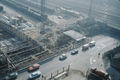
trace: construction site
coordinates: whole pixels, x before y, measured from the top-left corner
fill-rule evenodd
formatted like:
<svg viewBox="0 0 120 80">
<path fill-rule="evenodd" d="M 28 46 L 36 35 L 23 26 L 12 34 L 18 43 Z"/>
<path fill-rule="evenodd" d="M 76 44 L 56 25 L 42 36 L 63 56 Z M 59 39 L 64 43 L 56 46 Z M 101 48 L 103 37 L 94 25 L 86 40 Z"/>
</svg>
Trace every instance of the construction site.
<svg viewBox="0 0 120 80">
<path fill-rule="evenodd" d="M 41 26 L 42 28 L 39 28 L 39 30 L 38 30 L 38 27 L 34 25 L 28 21 L 26 20 L 21 16 L 13 16 L 11 17 L 8 13 L 3 14 L 1 13 L 1 22 L 0 23 L 1 24 L 1 38 L 3 39 L 1 40 L 1 53 L 4 54 L 4 56 L 6 56 L 6 59 L 8 60 L 7 64 L 9 68 L 8 68 L 8 71 L 9 69 L 17 69 L 18 70 L 24 69 L 26 67 L 29 66 L 30 64 L 40 61 L 40 60 L 44 60 L 46 58 L 53 55 L 58 55 L 59 53 L 69 51 L 71 49 L 75 48 L 75 47 L 79 47 L 81 45 L 90 40 L 89 39 L 86 39 L 85 41 L 80 42 L 85 36 L 81 35 L 80 33 L 74 31 L 71 31 L 69 32 L 69 29 L 66 29 L 66 27 L 64 27 L 66 24 L 70 22 L 66 20 L 64 20 L 62 16 L 64 16 L 67 19 L 68 18 L 69 20 L 71 20 L 71 18 L 74 16 L 74 17 L 77 17 L 75 18 L 76 21 L 83 17 L 82 15 L 80 16 L 80 14 L 79 13 L 76 13 L 71 11 L 67 11 L 64 8 L 61 8 L 61 10 L 59 10 L 58 14 L 62 14 L 61 16 L 49 16 L 50 17 L 50 19 L 49 18 L 46 20 L 46 19 L 45 20 L 43 18 L 45 18 L 45 17 L 42 18 L 41 16 L 45 14 L 45 12 L 43 11 L 44 10 L 44 5 L 41 6 L 42 7 L 43 6 L 43 9 L 41 9 L 41 12 L 44 12 L 40 14 L 40 13 L 36 13 L 36 11 L 34 11 L 34 9 L 30 9 L 30 10 L 28 10 L 29 7 L 26 6 L 23 6 L 23 5 L 19 4 L 17 2 L 13 0 L 13 1 L 9 1 L 9 0 L 1 1 L 3 4 L 6 4 L 12 7 L 14 7 L 15 9 L 20 9 L 20 11 L 21 11 L 27 15 L 30 16 L 32 15 L 32 18 L 36 19 L 37 20 L 41 22 L 40 24 L 44 26 Z M 68 34 L 70 33 L 73 32 L 75 34 L 78 33 L 78 37 L 76 37 L 76 39 L 69 37 L 70 36 L 64 33 L 62 33 L 66 31 L 67 34 L 67 31 L 68 31 Z M 54 21 L 57 21 L 61 19 L 63 19 L 63 21 L 61 23 L 55 22 Z M 67 16 L 67 14 L 74 15 L 72 17 Z M 63 21 L 65 21 L 65 24 L 61 24 Z M 47 10 L 45 9 L 47 14 L 47 11 L 49 11 L 49 9 Z M 62 27 L 60 29 L 58 28 L 60 26 Z M 41 2 L 43 4 L 44 2 Z M 51 20 L 54 20 L 54 21 L 51 21 Z M 45 27 L 45 30 L 44 30 L 44 27 Z M 53 29 L 50 28 L 53 27 Z M 33 13 L 32 11 L 34 11 Z M 70 24 L 72 24 L 71 22 Z M 44 33 L 43 31 L 45 31 Z M 78 41 L 77 39 L 79 39 Z M 55 20 L 58 19 L 58 20 Z M 64 40 L 61 40 L 64 39 Z M 56 27 L 57 26 L 57 28 Z"/>
<path fill-rule="evenodd" d="M 0 0 L 0 4 L 2 11 L 0 11 L 0 75 L 5 75 L 15 71 L 22 75 L 22 74 L 25 75 L 24 71 L 26 71 L 29 66 L 35 63 L 39 63 L 41 66 L 45 60 L 45 64 L 46 63 L 50 61 L 46 61 L 47 59 L 52 58 L 51 61 L 55 58 L 56 60 L 56 56 L 60 56 L 61 54 L 66 53 L 74 49 L 78 49 L 82 46 L 89 43 L 90 41 L 95 40 L 103 39 L 107 38 L 106 40 L 112 41 L 111 44 L 106 44 L 111 45 L 116 45 L 114 46 L 113 46 L 111 51 L 106 52 L 101 59 L 105 59 L 106 54 L 110 60 L 112 66 L 116 68 L 119 72 L 120 68 L 115 65 L 119 63 L 119 59 L 113 59 L 113 55 L 115 57 L 114 53 L 118 53 L 119 56 L 119 38 L 119 27 L 113 27 L 120 24 L 115 24 L 111 23 L 112 19 L 107 22 L 98 19 L 98 13 L 97 11 L 93 13 L 92 7 L 94 7 L 91 0 L 89 7 L 85 10 L 81 8 L 81 12 L 75 10 L 71 8 L 67 8 L 63 6 L 60 7 L 53 5 L 46 0 Z M 82 73 L 83 77 L 86 77 L 87 71 L 91 66 L 86 63 L 86 64 L 88 68 L 84 71 L 80 71 L 80 76 Z M 45 72 L 43 67 L 39 69 L 42 71 L 43 69 L 43 75 L 47 75 L 51 73 L 51 77 L 52 76 L 52 68 L 51 71 L 47 71 Z M 101 52 L 106 43 L 102 43 Z M 58 79 L 43 79 L 46 80 L 60 80 Z M 99 51 L 100 50 L 96 51 L 96 52 L 101 55 L 104 53 L 98 53 Z M 21 79 L 16 79 L 19 80 L 27 80 L 25 79 L 19 78 Z M 76 70 L 74 69 L 72 73 L 74 74 Z M 66 77 L 65 80 L 70 80 L 69 76 L 68 79 Z M 102 80 L 110 80 L 105 78 L 106 79 L 99 79 Z M 71 65 L 66 62 L 67 64 L 63 66 L 69 65 Z M 88 11 L 86 13 L 82 12 L 84 11 Z M 96 80 L 94 79 L 87 79 L 90 80 Z M 111 49 L 111 48 L 107 48 L 107 50 Z M 84 51 L 82 52 L 86 53 L 88 52 Z M 90 56 L 94 54 L 91 54 L 87 56 Z M 90 65 L 91 63 L 91 57 L 90 59 Z M 99 44 L 101 45 L 102 40 Z M 113 16 L 111 17 L 117 17 L 115 16 L 111 15 Z M 103 36 L 101 38 L 101 35 L 105 35 Z M 99 47 L 95 49 L 97 50 L 99 48 Z M 114 48 L 115 50 L 117 52 L 114 52 Z M 84 62 L 86 60 L 83 60 L 83 64 Z M 103 66 L 101 66 L 105 68 L 107 67 Z M 56 69 L 58 68 L 54 67 L 52 67 Z M 111 16 L 109 15 L 107 14 L 107 16 Z M 48 67 L 46 70 L 48 69 L 50 70 Z M 77 72 L 79 73 L 79 69 Z M 117 61 L 118 63 L 114 62 Z M 93 72 L 95 72 L 94 69 Z M 57 67 L 60 68 L 62 67 Z M 60 79 L 63 80 L 65 79 Z M 78 80 L 80 79 L 75 79 Z M 113 80 L 115 79 L 110 79 Z"/>
</svg>

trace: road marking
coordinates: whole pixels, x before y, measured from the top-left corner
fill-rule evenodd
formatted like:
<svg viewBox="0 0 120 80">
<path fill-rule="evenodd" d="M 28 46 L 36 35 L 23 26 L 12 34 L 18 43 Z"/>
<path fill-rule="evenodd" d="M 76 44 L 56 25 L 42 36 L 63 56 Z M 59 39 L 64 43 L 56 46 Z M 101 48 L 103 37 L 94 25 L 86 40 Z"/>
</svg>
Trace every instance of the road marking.
<svg viewBox="0 0 120 80">
<path fill-rule="evenodd" d="M 92 58 L 90 58 L 90 62 L 91 66 L 93 63 L 92 62 Z"/>
<path fill-rule="evenodd" d="M 96 59 L 94 59 L 91 57 L 90 59 L 90 63 L 91 65 L 96 62 Z"/>
<path fill-rule="evenodd" d="M 93 60 L 94 64 L 96 61 L 94 58 Z"/>
</svg>

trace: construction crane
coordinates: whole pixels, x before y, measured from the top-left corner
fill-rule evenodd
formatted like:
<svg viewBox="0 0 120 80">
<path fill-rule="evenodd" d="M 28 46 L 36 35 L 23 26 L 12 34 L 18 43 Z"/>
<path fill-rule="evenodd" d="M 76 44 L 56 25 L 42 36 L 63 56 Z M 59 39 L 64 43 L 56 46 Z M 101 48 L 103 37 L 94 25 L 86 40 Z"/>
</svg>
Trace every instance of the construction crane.
<svg viewBox="0 0 120 80">
<path fill-rule="evenodd" d="M 44 16 L 45 14 L 45 0 L 41 0 L 41 16 Z"/>
<path fill-rule="evenodd" d="M 41 29 L 40 33 L 43 34 L 45 33 L 45 23 L 47 19 L 47 16 L 45 12 L 46 10 L 44 9 L 46 9 L 45 5 L 46 1 L 45 0 L 41 0 L 41 23 L 42 21 Z"/>
<path fill-rule="evenodd" d="M 93 0 L 90 0 L 90 4 L 88 16 L 91 17 L 92 17 L 92 10 Z"/>
</svg>

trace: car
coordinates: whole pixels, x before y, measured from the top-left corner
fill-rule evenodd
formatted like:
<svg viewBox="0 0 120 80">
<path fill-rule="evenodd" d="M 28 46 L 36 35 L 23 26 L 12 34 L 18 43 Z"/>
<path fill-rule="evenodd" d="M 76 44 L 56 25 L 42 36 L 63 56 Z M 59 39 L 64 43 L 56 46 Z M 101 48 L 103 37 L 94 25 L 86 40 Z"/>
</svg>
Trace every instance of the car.
<svg viewBox="0 0 120 80">
<path fill-rule="evenodd" d="M 40 77 L 41 76 L 41 72 L 40 71 L 36 71 L 34 72 L 30 74 L 29 73 L 28 80 L 30 80 L 35 79 Z"/>
<path fill-rule="evenodd" d="M 83 37 L 82 40 L 86 40 L 86 37 Z"/>
<path fill-rule="evenodd" d="M 34 71 L 38 69 L 39 69 L 40 65 L 41 64 L 36 64 L 38 63 L 31 65 L 28 70 L 29 71 Z"/>
<path fill-rule="evenodd" d="M 15 80 L 17 78 L 18 74 L 17 72 L 14 72 L 10 73 L 10 74 L 6 76 L 4 80 Z"/>
<path fill-rule="evenodd" d="M 91 41 L 89 44 L 90 48 L 91 47 L 95 46 L 96 42 L 95 41 Z"/>
<path fill-rule="evenodd" d="M 86 44 L 82 46 L 82 50 L 84 51 L 89 49 L 89 44 Z"/>
<path fill-rule="evenodd" d="M 71 50 L 71 55 L 74 55 L 78 53 L 78 50 L 73 50 L 72 52 Z"/>
<path fill-rule="evenodd" d="M 62 54 L 59 58 L 59 60 L 65 60 L 67 58 L 66 54 Z"/>
</svg>

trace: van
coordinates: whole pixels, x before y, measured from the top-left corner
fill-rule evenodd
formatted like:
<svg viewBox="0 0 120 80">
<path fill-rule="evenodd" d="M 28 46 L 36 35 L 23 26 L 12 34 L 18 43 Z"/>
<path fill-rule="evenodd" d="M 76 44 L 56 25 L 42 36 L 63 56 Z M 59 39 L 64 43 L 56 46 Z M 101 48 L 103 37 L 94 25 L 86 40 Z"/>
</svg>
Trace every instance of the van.
<svg viewBox="0 0 120 80">
<path fill-rule="evenodd" d="M 95 41 L 91 41 L 89 44 L 90 48 L 91 47 L 95 46 L 96 42 Z"/>
<path fill-rule="evenodd" d="M 89 44 L 86 44 L 82 46 L 82 50 L 88 50 L 89 48 Z"/>
</svg>

